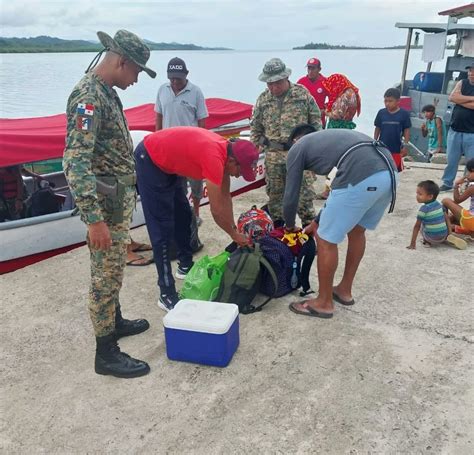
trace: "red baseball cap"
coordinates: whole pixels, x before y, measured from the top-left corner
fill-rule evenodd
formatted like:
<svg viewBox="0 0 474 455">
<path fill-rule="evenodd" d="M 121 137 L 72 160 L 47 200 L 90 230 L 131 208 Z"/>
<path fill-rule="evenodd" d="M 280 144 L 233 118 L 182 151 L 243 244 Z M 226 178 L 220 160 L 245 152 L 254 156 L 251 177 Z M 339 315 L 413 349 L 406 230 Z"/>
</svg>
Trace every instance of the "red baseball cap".
<svg viewBox="0 0 474 455">
<path fill-rule="evenodd" d="M 321 65 L 321 63 L 319 59 L 315 58 L 310 58 L 307 62 L 307 66 L 315 66 L 320 67 Z"/>
<path fill-rule="evenodd" d="M 236 140 L 235 142 L 231 142 L 232 146 L 232 154 L 234 155 L 240 166 L 241 175 L 246 181 L 250 182 L 255 181 L 256 177 L 256 173 L 255 171 L 259 156 L 259 152 L 253 143 L 247 140 Z"/>
</svg>

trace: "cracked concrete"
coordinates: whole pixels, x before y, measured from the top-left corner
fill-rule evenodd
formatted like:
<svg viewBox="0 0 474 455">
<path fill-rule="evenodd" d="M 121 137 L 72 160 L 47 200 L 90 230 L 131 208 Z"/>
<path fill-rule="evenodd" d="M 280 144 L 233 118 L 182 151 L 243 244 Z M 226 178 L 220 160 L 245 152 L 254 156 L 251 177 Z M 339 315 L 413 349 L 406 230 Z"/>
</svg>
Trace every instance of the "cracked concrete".
<svg viewBox="0 0 474 455">
<path fill-rule="evenodd" d="M 0 445 L 2 453 L 297 453 L 353 454 L 376 453 L 470 454 L 474 452 L 472 287 L 474 243 L 462 252 L 445 245 L 429 249 L 406 250 L 418 207 L 414 197 L 416 182 L 427 178 L 440 179 L 441 170 L 415 166 L 402 174 L 396 213 L 385 216 L 377 231 L 368 234 L 367 250 L 354 287 L 355 307 L 338 307 L 332 321 L 297 316 L 287 310 L 288 303 L 298 297 L 290 295 L 272 302 L 261 313 L 241 317 L 241 343 L 229 367 L 221 369 L 169 361 L 166 357 L 162 323 L 163 312 L 157 307 L 156 275 L 153 266 L 127 269 L 121 298 L 125 316 L 149 318 L 151 329 L 146 333 L 120 341 L 122 350 L 151 363 L 150 375 L 130 381 L 94 375 L 93 368 L 94 341 L 86 308 L 88 280 L 88 250 L 82 248 L 1 277 L 2 365 L 2 424 Z M 216 229 L 205 207 L 201 237 L 206 246 L 202 254 L 216 254 L 228 243 L 226 237 Z M 263 189 L 235 198 L 235 214 L 266 200 Z M 146 231 L 143 227 L 132 233 L 137 240 L 146 240 Z M 342 244 L 339 276 L 342 270 L 345 248 Z M 316 289 L 315 267 L 311 281 Z"/>
</svg>

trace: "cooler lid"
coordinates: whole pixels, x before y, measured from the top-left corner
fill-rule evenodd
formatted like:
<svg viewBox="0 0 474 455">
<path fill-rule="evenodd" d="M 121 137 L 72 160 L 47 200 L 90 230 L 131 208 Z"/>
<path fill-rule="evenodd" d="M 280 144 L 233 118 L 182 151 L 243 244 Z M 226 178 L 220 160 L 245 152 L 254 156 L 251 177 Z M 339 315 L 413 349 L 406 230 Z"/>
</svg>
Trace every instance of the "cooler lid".
<svg viewBox="0 0 474 455">
<path fill-rule="evenodd" d="M 202 301 L 189 299 L 182 299 L 175 306 L 163 319 L 163 324 L 165 328 L 185 330 L 214 334 L 223 334 L 228 331 L 238 315 L 238 306 L 234 304 L 215 302 Z"/>
</svg>

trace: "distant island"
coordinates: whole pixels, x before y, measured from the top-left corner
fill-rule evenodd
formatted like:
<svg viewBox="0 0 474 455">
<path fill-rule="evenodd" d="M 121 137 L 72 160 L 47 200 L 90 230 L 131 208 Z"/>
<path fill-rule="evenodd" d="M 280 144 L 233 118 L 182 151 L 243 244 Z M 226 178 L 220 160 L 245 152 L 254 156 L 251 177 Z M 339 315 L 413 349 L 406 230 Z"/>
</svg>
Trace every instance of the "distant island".
<svg viewBox="0 0 474 455">
<path fill-rule="evenodd" d="M 315 50 L 313 49 L 322 50 L 366 50 L 375 49 L 373 50 L 380 49 L 404 49 L 405 45 L 392 46 L 388 47 L 379 47 L 357 46 L 335 45 L 324 43 L 315 43 L 311 42 L 311 43 L 301 46 L 293 47 L 293 50 Z M 412 46 L 412 48 L 421 48 L 421 46 Z"/>
<path fill-rule="evenodd" d="M 406 45 L 400 45 L 384 47 L 355 46 L 338 45 L 334 45 L 326 43 L 315 43 L 311 42 L 311 43 L 301 46 L 293 47 L 292 50 L 370 50 L 393 49 L 404 49 Z M 412 45 L 410 49 L 420 49 L 423 47 L 420 45 Z M 448 49 L 454 49 L 454 45 L 449 42 L 446 47 Z"/>
<path fill-rule="evenodd" d="M 98 52 L 104 47 L 98 42 L 82 40 L 66 40 L 54 37 L 46 36 L 39 36 L 28 38 L 10 38 L 0 37 L 0 53 L 37 53 L 60 52 Z M 168 43 L 156 43 L 145 39 L 145 41 L 151 50 L 233 50 L 222 47 L 202 47 L 194 44 Z"/>
</svg>

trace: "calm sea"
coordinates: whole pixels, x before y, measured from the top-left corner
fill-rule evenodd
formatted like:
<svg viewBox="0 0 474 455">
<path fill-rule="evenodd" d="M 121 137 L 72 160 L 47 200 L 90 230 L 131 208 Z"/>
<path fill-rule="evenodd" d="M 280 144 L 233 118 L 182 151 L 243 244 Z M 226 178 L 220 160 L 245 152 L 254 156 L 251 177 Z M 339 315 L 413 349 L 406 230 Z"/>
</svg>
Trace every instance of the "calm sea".
<svg viewBox="0 0 474 455">
<path fill-rule="evenodd" d="M 306 72 L 305 63 L 311 56 L 317 56 L 322 62 L 322 72 L 325 76 L 338 72 L 347 75 L 360 90 L 362 101 L 362 114 L 356 121 L 360 130 L 372 134 L 374 117 L 383 104 L 383 92 L 400 80 L 404 52 L 400 50 L 312 51 L 275 50 L 271 51 L 153 51 L 148 65 L 158 72 L 157 79 L 152 79 L 142 72 L 138 83 L 125 91 L 118 90 L 125 108 L 145 103 L 154 102 L 158 86 L 166 81 L 166 65 L 170 58 L 178 56 L 185 60 L 190 71 L 189 79 L 203 90 L 205 97 L 219 97 L 253 103 L 266 86 L 257 79 L 265 62 L 272 57 L 280 57 L 293 71 L 290 79 L 294 82 Z M 43 116 L 64 112 L 67 98 L 74 85 L 81 77 L 94 55 L 90 53 L 61 53 L 57 54 L 0 54 L 0 117 L 9 118 Z M 416 72 L 424 70 L 427 66 L 421 60 L 421 50 L 413 50 L 411 56 L 408 74 L 411 78 Z M 442 71 L 445 63 L 439 62 L 433 66 L 433 71 Z"/>
</svg>

